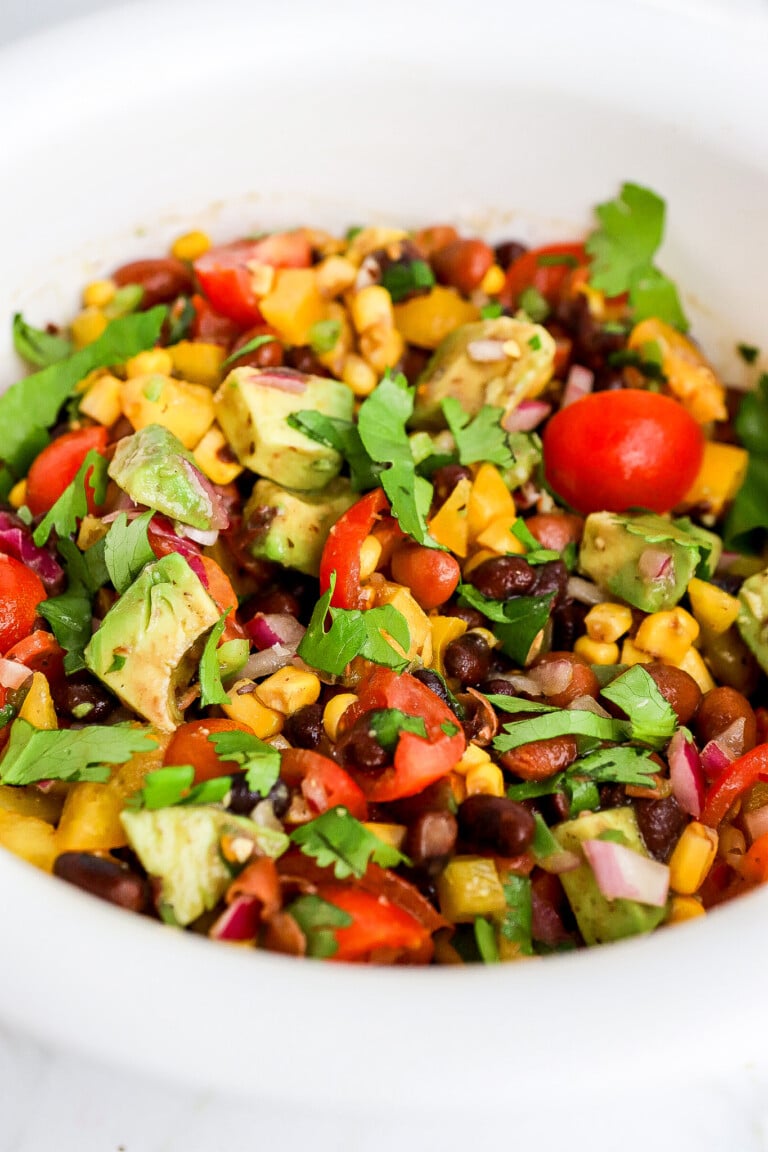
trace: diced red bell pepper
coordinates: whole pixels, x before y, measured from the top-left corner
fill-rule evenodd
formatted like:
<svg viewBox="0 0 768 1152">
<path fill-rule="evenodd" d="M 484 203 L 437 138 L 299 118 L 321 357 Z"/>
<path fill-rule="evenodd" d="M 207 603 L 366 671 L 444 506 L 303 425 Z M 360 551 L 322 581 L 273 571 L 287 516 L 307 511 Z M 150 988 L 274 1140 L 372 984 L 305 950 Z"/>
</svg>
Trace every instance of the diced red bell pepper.
<svg viewBox="0 0 768 1152">
<path fill-rule="evenodd" d="M 354 609 L 362 606 L 360 571 L 361 567 L 361 546 L 376 522 L 389 508 L 389 502 L 382 488 L 378 488 L 368 493 L 348 509 L 333 526 L 326 541 L 321 559 L 319 576 L 321 594 L 326 593 L 330 586 L 332 573 L 336 573 L 336 581 L 331 601 L 332 606 L 347 609 Z"/>
<path fill-rule="evenodd" d="M 749 788 L 759 780 L 768 780 L 768 744 L 761 744 L 737 759 L 718 776 L 707 792 L 701 817 L 701 822 L 715 829 L 723 819 L 734 802 Z"/>
</svg>

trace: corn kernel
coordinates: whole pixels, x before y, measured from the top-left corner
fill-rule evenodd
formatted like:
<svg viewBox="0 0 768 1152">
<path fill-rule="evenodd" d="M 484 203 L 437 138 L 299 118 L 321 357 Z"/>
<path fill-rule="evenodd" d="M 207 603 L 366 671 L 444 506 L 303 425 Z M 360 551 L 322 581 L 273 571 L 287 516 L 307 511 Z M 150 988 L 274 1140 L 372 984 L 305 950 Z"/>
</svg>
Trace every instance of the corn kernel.
<svg viewBox="0 0 768 1152">
<path fill-rule="evenodd" d="M 404 230 L 385 226 L 371 226 L 360 229 L 354 236 L 347 247 L 346 257 L 356 265 L 360 265 L 366 256 L 378 249 L 385 248 L 407 238 L 407 234 Z"/>
<path fill-rule="evenodd" d="M 607 602 L 594 605 L 587 614 L 585 618 L 585 625 L 588 636 L 593 640 L 603 643 L 614 643 L 630 630 L 632 623 L 632 613 L 630 607 L 620 604 Z"/>
<path fill-rule="evenodd" d="M 80 400 L 80 411 L 91 419 L 107 427 L 111 426 L 119 419 L 121 412 L 121 393 L 122 383 L 116 376 L 106 373 L 97 377 Z"/>
<path fill-rule="evenodd" d="M 26 479 L 22 479 L 13 486 L 9 494 L 8 499 L 11 506 L 16 509 L 21 507 L 26 503 L 27 485 Z"/>
<path fill-rule="evenodd" d="M 17 813 L 0 810 L 0 845 L 23 859 L 47 872 L 51 872 L 58 852 L 56 848 L 55 830 L 52 824 L 33 816 L 24 816 Z"/>
<path fill-rule="evenodd" d="M 215 424 L 208 430 L 194 449 L 193 453 L 196 463 L 212 483 L 222 485 L 229 484 L 243 472 L 243 468 L 234 457 L 221 429 Z"/>
<path fill-rule="evenodd" d="M 364 540 L 360 548 L 360 578 L 361 582 L 369 579 L 377 569 L 382 553 L 382 545 L 375 536 L 369 535 Z"/>
<path fill-rule="evenodd" d="M 82 298 L 82 302 L 85 308 L 102 308 L 112 300 L 116 291 L 116 284 L 110 279 L 102 279 L 90 283 L 83 288 Z"/>
<path fill-rule="evenodd" d="M 330 699 L 323 710 L 323 725 L 326 736 L 333 742 L 337 739 L 340 721 L 347 708 L 358 701 L 358 697 L 352 693 L 340 693 Z"/>
<path fill-rule="evenodd" d="M 178 236 L 171 247 L 172 255 L 178 259 L 192 262 L 209 250 L 211 246 L 211 239 L 204 231 L 194 230 Z"/>
<path fill-rule="evenodd" d="M 596 665 L 611 665 L 619 663 L 620 650 L 618 644 L 610 642 L 603 642 L 595 640 L 588 636 L 580 636 L 574 644 L 574 651 L 590 663 Z"/>
<path fill-rule="evenodd" d="M 37 729 L 52 730 L 58 727 L 56 714 L 47 678 L 41 672 L 34 672 L 31 683 L 18 714 L 19 718 L 24 720 Z"/>
<path fill-rule="evenodd" d="M 367 362 L 357 354 L 352 353 L 345 359 L 341 374 L 341 379 L 353 392 L 358 398 L 367 396 L 376 388 L 378 381 L 378 376 Z"/>
<path fill-rule="evenodd" d="M 383 374 L 388 368 L 392 368 L 401 360 L 405 350 L 405 343 L 399 331 L 393 327 L 383 325 L 370 328 L 363 333 L 360 338 L 360 350 L 364 358 L 377 373 Z"/>
<path fill-rule="evenodd" d="M 476 795 L 480 794 L 501 797 L 505 796 L 505 789 L 504 780 L 501 768 L 497 764 L 489 763 L 471 768 L 465 776 L 467 795 Z"/>
<path fill-rule="evenodd" d="M 326 298 L 331 299 L 343 293 L 353 285 L 357 276 L 357 268 L 352 262 L 344 257 L 336 255 L 331 255 L 319 263 L 316 267 L 317 284 L 321 294 Z"/>
<path fill-rule="evenodd" d="M 236 682 L 229 691 L 230 702 L 221 706 L 225 715 L 249 728 L 259 739 L 266 740 L 282 731 L 284 720 L 283 714 L 264 705 L 255 695 L 255 684 L 252 680 L 243 679 Z"/>
<path fill-rule="evenodd" d="M 690 647 L 681 661 L 677 663 L 677 667 L 691 675 L 701 690 L 705 694 L 715 687 L 715 682 L 699 651 L 695 647 Z"/>
<path fill-rule="evenodd" d="M 653 657 L 648 653 L 637 647 L 633 640 L 626 638 L 622 643 L 620 663 L 630 666 L 638 664 L 649 663 L 653 662 Z"/>
<path fill-rule="evenodd" d="M 358 333 L 364 333 L 375 327 L 380 326 L 391 328 L 394 324 L 394 318 L 392 298 L 387 290 L 379 285 L 369 285 L 353 295 L 350 302 L 350 310 L 353 324 Z"/>
<path fill-rule="evenodd" d="M 694 615 L 699 623 L 705 625 L 712 631 L 718 634 L 724 633 L 736 621 L 739 611 L 739 600 L 713 584 L 694 577 L 688 584 L 687 589 Z"/>
<path fill-rule="evenodd" d="M 404 616 L 408 625 L 410 638 L 410 645 L 407 655 L 411 660 L 420 654 L 425 665 L 429 665 L 432 654 L 432 642 L 430 620 L 407 588 L 394 582 L 385 581 L 376 591 L 376 605 L 390 604 Z"/>
<path fill-rule="evenodd" d="M 186 381 L 211 387 L 217 387 L 220 381 L 222 365 L 226 357 L 225 349 L 219 345 L 207 342 L 181 340 L 167 350 L 171 363 L 171 371 Z"/>
<path fill-rule="evenodd" d="M 82 348 L 96 341 L 103 333 L 107 325 L 107 317 L 96 307 L 87 307 L 74 318 L 71 324 L 71 330 L 74 343 L 77 348 Z"/>
<path fill-rule="evenodd" d="M 686 653 L 699 634 L 699 624 L 691 614 L 678 606 L 670 610 L 657 612 L 645 618 L 638 629 L 635 640 L 638 647 L 665 662 L 676 665 L 684 658 Z"/>
<path fill-rule="evenodd" d="M 453 770 L 461 775 L 466 775 L 477 768 L 486 766 L 491 763 L 491 758 L 489 753 L 483 748 L 475 744 L 468 744 L 462 757 L 459 762 L 455 765 Z"/>
<path fill-rule="evenodd" d="M 693 896 L 673 896 L 670 904 L 669 911 L 666 917 L 665 923 L 679 923 L 704 916 L 706 912 L 701 902 Z"/>
<path fill-rule="evenodd" d="M 259 684 L 254 693 L 259 701 L 267 707 L 287 715 L 291 715 L 303 708 L 313 704 L 318 700 L 322 686 L 317 675 L 299 668 L 283 667 Z"/>
<path fill-rule="evenodd" d="M 687 825 L 676 845 L 669 862 L 671 889 L 679 895 L 690 896 L 697 892 L 707 875 L 716 857 L 718 845 L 718 836 L 717 831 L 695 821 Z"/>
<path fill-rule="evenodd" d="M 500 292 L 505 283 L 505 275 L 499 264 L 493 264 L 485 274 L 479 286 L 481 291 L 488 295 L 494 295 Z"/>
<path fill-rule="evenodd" d="M 407 827 L 401 824 L 365 822 L 363 826 L 373 835 L 386 844 L 400 851 L 403 846 L 407 832 Z"/>
<path fill-rule="evenodd" d="M 447 777 L 451 790 L 452 799 L 456 806 L 460 806 L 466 798 L 467 794 L 465 778 L 460 774 L 452 770 Z"/>
<path fill-rule="evenodd" d="M 139 353 L 125 362 L 125 372 L 128 379 L 154 374 L 169 376 L 173 370 L 173 360 L 169 350 L 161 348 L 154 348 Z"/>
</svg>

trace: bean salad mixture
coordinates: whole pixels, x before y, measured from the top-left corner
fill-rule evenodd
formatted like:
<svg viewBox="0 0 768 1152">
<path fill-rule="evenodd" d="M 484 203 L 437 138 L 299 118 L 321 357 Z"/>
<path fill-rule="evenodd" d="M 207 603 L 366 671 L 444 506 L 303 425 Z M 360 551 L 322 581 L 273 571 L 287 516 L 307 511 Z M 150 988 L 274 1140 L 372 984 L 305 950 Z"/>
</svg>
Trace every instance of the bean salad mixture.
<svg viewBox="0 0 768 1152">
<path fill-rule="evenodd" d="M 423 229 L 357 226 L 339 237 L 307 226 L 215 244 L 200 230 L 177 237 L 170 252 L 124 265 L 83 288 L 81 311 L 65 326 L 13 318 L 14 347 L 31 370 L 0 396 L 0 846 L 93 895 L 170 926 L 254 949 L 338 961 L 418 964 L 510 961 L 615 941 L 696 917 L 768 880 L 768 376 L 759 376 L 759 349 L 739 346 L 756 386 L 746 394 L 727 388 L 693 338 L 676 286 L 655 263 L 666 220 L 662 198 L 629 182 L 598 208 L 586 238 L 532 249 L 509 239 L 496 245 L 443 224 Z"/>
</svg>

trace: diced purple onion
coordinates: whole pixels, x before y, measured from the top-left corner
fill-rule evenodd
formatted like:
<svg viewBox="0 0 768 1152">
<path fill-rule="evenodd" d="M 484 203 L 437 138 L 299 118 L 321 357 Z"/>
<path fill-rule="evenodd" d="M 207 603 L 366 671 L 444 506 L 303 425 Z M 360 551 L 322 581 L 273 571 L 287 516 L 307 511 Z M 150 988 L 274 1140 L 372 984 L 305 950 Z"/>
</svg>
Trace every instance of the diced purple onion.
<svg viewBox="0 0 768 1152">
<path fill-rule="evenodd" d="M 261 902 L 250 897 L 240 896 L 235 899 L 216 920 L 210 929 L 209 934 L 212 939 L 236 942 L 242 942 L 256 939 L 260 923 Z"/>
<path fill-rule="evenodd" d="M 581 863 L 579 856 L 574 852 L 566 850 L 561 850 L 550 855 L 542 859 L 538 859 L 537 862 L 542 869 L 548 873 L 557 875 L 577 869 Z"/>
<path fill-rule="evenodd" d="M 506 432 L 525 431 L 532 431 L 552 412 L 552 406 L 546 402 L 535 400 L 524 400 L 517 407 L 507 411 L 500 424 Z"/>
<path fill-rule="evenodd" d="M 672 557 L 669 553 L 662 550 L 650 547 L 642 552 L 638 560 L 638 572 L 641 578 L 646 584 L 657 580 L 674 578 L 674 567 Z"/>
<path fill-rule="evenodd" d="M 544 696 L 555 696 L 567 689 L 573 678 L 573 665 L 570 660 L 560 659 L 544 663 L 528 670 L 532 680 L 539 685 L 539 689 Z"/>
<path fill-rule="evenodd" d="M 568 578 L 567 589 L 567 594 L 572 599 L 584 604 L 593 605 L 609 601 L 611 595 L 590 581 L 578 576 L 572 576 Z"/>
<path fill-rule="evenodd" d="M 190 539 L 204 547 L 209 547 L 214 545 L 218 539 L 219 533 L 219 529 L 212 529 L 208 531 L 199 530 L 187 525 L 177 523 L 175 526 L 179 535 Z"/>
<path fill-rule="evenodd" d="M 30 676 L 32 676 L 32 671 L 25 665 L 18 661 L 0 658 L 0 687 L 11 690 L 15 690 L 21 687 Z"/>
<path fill-rule="evenodd" d="M 709 780 L 713 780 L 741 755 L 744 743 L 745 718 L 741 717 L 735 720 L 715 739 L 709 741 L 701 751 L 701 764 Z"/>
<path fill-rule="evenodd" d="M 670 880 L 669 867 L 623 845 L 609 840 L 590 839 L 583 842 L 583 850 L 592 869 L 600 892 L 607 900 L 628 899 L 656 907 L 663 907 L 667 899 Z"/>
<path fill-rule="evenodd" d="M 467 344 L 467 355 L 474 363 L 490 363 L 502 361 L 507 358 L 504 348 L 504 341 L 489 338 L 473 340 Z"/>
<path fill-rule="evenodd" d="M 749 835 L 751 842 L 768 832 L 768 804 L 763 806 L 750 812 L 744 813 L 742 819 L 746 830 Z"/>
<path fill-rule="evenodd" d="M 18 560 L 38 576 L 48 591 L 59 591 L 64 582 L 64 572 L 55 558 L 46 549 L 35 546 L 30 530 L 8 512 L 0 512 L 0 551 Z"/>
<path fill-rule="evenodd" d="M 306 390 L 308 378 L 306 374 L 294 369 L 283 367 L 258 370 L 258 384 L 264 386 L 287 392 L 300 394 Z"/>
<path fill-rule="evenodd" d="M 594 372 L 583 366 L 574 364 L 570 369 L 562 396 L 560 408 L 564 408 L 586 395 L 592 392 L 595 378 Z"/>
<path fill-rule="evenodd" d="M 186 459 L 182 458 L 181 462 L 190 483 L 207 499 L 210 510 L 210 521 L 212 529 L 223 530 L 229 526 L 229 517 L 220 495 L 212 484 L 196 466 Z"/>
<path fill-rule="evenodd" d="M 246 630 L 256 645 L 261 650 L 265 650 L 277 644 L 293 647 L 294 651 L 307 629 L 288 613 L 270 614 L 256 613 L 246 625 Z"/>
<path fill-rule="evenodd" d="M 248 679 L 257 679 L 270 675 L 289 664 L 295 656 L 295 649 L 286 645 L 276 644 L 266 649 L 252 654 L 242 669 L 240 675 Z"/>
<path fill-rule="evenodd" d="M 695 745 L 682 729 L 677 729 L 668 746 L 667 753 L 673 795 L 682 809 L 696 820 L 700 817 L 704 801 L 704 777 L 700 757 Z"/>
</svg>

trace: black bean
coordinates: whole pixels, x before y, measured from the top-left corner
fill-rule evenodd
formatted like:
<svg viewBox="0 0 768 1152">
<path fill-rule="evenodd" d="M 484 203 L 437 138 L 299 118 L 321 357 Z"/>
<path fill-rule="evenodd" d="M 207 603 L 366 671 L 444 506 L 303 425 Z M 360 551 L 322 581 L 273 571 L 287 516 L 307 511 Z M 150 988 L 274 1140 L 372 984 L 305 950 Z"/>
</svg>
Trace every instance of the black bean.
<svg viewBox="0 0 768 1152">
<path fill-rule="evenodd" d="M 635 800 L 634 805 L 639 827 L 647 848 L 651 855 L 662 863 L 667 863 L 688 819 L 673 795 L 662 800 Z"/>
<path fill-rule="evenodd" d="M 495 600 L 505 600 L 529 593 L 536 583 L 538 572 L 521 557 L 515 555 L 495 557 L 485 561 L 472 571 L 468 578 L 469 582 L 484 595 Z"/>
<path fill-rule="evenodd" d="M 249 598 L 244 607 L 243 619 L 248 619 L 256 613 L 290 615 L 298 619 L 300 611 L 299 599 L 291 592 L 282 588 L 275 588 L 262 591 Z"/>
<path fill-rule="evenodd" d="M 496 262 L 505 270 L 516 260 L 525 253 L 528 249 L 525 244 L 515 241 L 503 241 L 496 245 L 494 250 Z"/>
<path fill-rule="evenodd" d="M 455 848 L 458 831 L 456 818 L 450 811 L 429 811 L 422 814 L 410 825 L 405 844 L 406 853 L 415 866 L 430 866 L 438 870 L 443 866 Z"/>
<path fill-rule="evenodd" d="M 490 668 L 491 650 L 486 640 L 478 633 L 468 632 L 446 645 L 443 658 L 445 670 L 448 676 L 455 677 L 464 685 L 476 686 L 484 680 Z"/>
<path fill-rule="evenodd" d="M 464 620 L 467 625 L 468 629 L 483 627 L 486 625 L 486 617 L 478 610 L 469 606 L 461 606 L 457 604 L 448 605 L 442 606 L 440 610 L 441 614 L 458 618 Z"/>
<path fill-rule="evenodd" d="M 445 685 L 441 677 L 432 670 L 424 668 L 414 670 L 412 675 L 427 687 L 446 704 L 450 705 L 450 698 Z"/>
<path fill-rule="evenodd" d="M 365 715 L 360 717 L 339 742 L 339 749 L 344 765 L 369 773 L 378 773 L 390 762 L 390 755 L 379 743 L 370 727 L 370 718 Z"/>
<path fill-rule="evenodd" d="M 52 695 L 57 712 L 72 719 L 90 724 L 103 722 L 115 709 L 117 705 L 116 701 L 88 672 L 83 670 L 59 680 L 52 680 L 51 685 Z"/>
<path fill-rule="evenodd" d="M 332 374 L 319 360 L 310 346 L 294 346 L 285 350 L 284 362 L 286 366 L 306 374 L 329 378 Z"/>
<path fill-rule="evenodd" d="M 324 735 L 323 716 L 324 706 L 318 702 L 300 709 L 286 718 L 283 730 L 284 737 L 295 747 L 314 750 L 318 747 Z"/>
<path fill-rule="evenodd" d="M 59 855 L 54 862 L 53 871 L 56 876 L 102 899 L 135 912 L 141 912 L 147 907 L 150 897 L 150 888 L 146 879 L 131 871 L 118 861 L 84 852 L 66 852 Z"/>
<path fill-rule="evenodd" d="M 568 599 L 556 606 L 552 615 L 552 647 L 556 650 L 571 650 L 575 640 L 584 633 L 584 621 L 590 606 Z"/>
<path fill-rule="evenodd" d="M 599 792 L 601 809 L 609 809 L 626 806 L 628 802 L 624 786 L 623 784 L 615 783 L 601 785 Z"/>
<path fill-rule="evenodd" d="M 464 838 L 477 846 L 487 848 L 503 856 L 516 856 L 526 851 L 532 842 L 535 830 L 535 821 L 530 811 L 521 804 L 507 798 L 484 795 L 474 795 L 467 798 L 460 807 L 458 813 L 459 829 Z"/>
<path fill-rule="evenodd" d="M 548 561 L 535 567 L 534 583 L 530 594 L 537 596 L 543 596 L 551 593 L 555 594 L 552 602 L 553 608 L 563 602 L 566 594 L 568 579 L 568 571 L 563 561 L 558 560 L 554 561 Z"/>
<path fill-rule="evenodd" d="M 229 810 L 239 815 L 249 815 L 258 804 L 266 798 L 261 793 L 248 789 L 246 773 L 237 773 L 232 775 L 232 785 L 229 797 L 228 805 Z M 276 817 L 281 818 L 290 807 L 290 790 L 287 785 L 282 779 L 278 779 L 268 793 L 266 799 L 270 800 Z"/>
<path fill-rule="evenodd" d="M 486 695 L 504 695 L 514 697 L 518 696 L 519 692 L 510 681 L 502 678 L 491 677 L 484 682 L 481 687 L 481 691 Z"/>
</svg>

